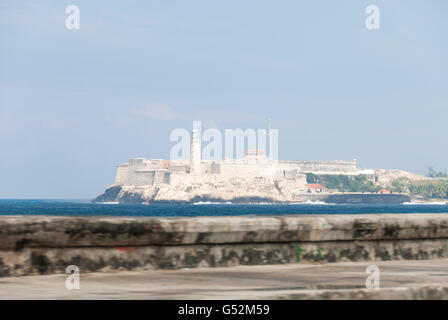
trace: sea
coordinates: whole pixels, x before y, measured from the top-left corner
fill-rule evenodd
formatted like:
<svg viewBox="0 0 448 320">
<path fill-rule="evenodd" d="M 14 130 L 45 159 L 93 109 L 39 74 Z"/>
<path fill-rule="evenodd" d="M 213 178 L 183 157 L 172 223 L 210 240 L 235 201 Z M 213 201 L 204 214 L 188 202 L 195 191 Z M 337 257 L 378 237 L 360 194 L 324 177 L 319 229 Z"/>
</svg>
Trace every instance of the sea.
<svg viewBox="0 0 448 320">
<path fill-rule="evenodd" d="M 331 214 L 380 214 L 393 213 L 398 214 L 421 213 L 448 213 L 448 205 L 444 203 L 437 203 L 417 204 L 413 203 L 395 204 L 328 204 L 316 202 L 289 204 L 273 204 L 269 203 L 245 204 L 202 202 L 187 204 L 152 203 L 148 205 L 142 204 L 92 203 L 88 200 L 28 200 L 0 199 L 0 215 L 40 215 L 63 216 L 136 216 L 159 217 L 186 217 L 209 216 L 239 216 L 243 215 L 262 216 L 296 215 Z"/>
</svg>

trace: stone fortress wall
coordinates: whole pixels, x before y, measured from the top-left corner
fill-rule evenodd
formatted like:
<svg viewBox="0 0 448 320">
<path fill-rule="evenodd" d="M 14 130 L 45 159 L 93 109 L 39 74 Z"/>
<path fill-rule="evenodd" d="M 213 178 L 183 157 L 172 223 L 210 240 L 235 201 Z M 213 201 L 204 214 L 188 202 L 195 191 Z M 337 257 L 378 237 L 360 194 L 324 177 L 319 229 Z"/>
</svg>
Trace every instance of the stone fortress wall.
<svg viewBox="0 0 448 320">
<path fill-rule="evenodd" d="M 128 163 L 122 163 L 117 166 L 115 180 L 114 184 L 117 185 L 126 185 L 128 180 L 128 171 L 129 167 Z"/>
<path fill-rule="evenodd" d="M 251 179 L 260 177 L 273 180 L 284 179 L 292 181 L 297 184 L 298 189 L 304 189 L 306 182 L 306 173 L 323 174 L 339 174 L 354 175 L 363 174 L 374 180 L 376 175 L 373 170 L 358 170 L 356 160 L 350 161 L 335 160 L 329 161 L 294 160 L 282 161 L 274 161 L 261 150 L 248 150 L 243 158 L 234 160 L 224 159 L 218 161 L 202 160 L 200 155 L 201 145 L 198 132 L 193 130 L 192 137 L 190 159 L 173 161 L 161 159 L 131 158 L 128 163 L 118 164 L 114 186 L 157 186 L 162 184 L 197 183 L 203 183 L 221 181 L 234 178 Z"/>
<path fill-rule="evenodd" d="M 191 167 L 188 161 L 181 164 L 167 160 L 156 160 L 140 158 L 129 159 L 129 163 L 124 163 L 117 166 L 115 185 L 130 185 L 139 186 L 146 185 L 171 184 L 182 180 L 187 181 L 206 181 L 210 179 L 240 177 L 246 178 L 257 177 L 279 178 L 284 177 L 300 177 L 309 172 L 317 174 L 343 174 L 354 175 L 366 173 L 356 168 L 356 161 L 284 161 L 261 163 L 256 162 L 254 163 L 238 161 L 223 161 L 219 162 L 201 161 L 198 171 L 195 173 L 190 173 Z M 196 177 L 198 174 L 200 178 Z"/>
<path fill-rule="evenodd" d="M 289 169 L 287 168 L 300 170 L 303 172 L 318 172 L 322 174 L 326 172 L 333 174 L 338 174 L 336 173 L 344 174 L 357 174 L 358 172 L 356 160 L 350 161 L 337 160 L 325 161 L 303 160 L 289 160 L 285 161 L 279 161 L 279 166 L 285 170 Z"/>
</svg>

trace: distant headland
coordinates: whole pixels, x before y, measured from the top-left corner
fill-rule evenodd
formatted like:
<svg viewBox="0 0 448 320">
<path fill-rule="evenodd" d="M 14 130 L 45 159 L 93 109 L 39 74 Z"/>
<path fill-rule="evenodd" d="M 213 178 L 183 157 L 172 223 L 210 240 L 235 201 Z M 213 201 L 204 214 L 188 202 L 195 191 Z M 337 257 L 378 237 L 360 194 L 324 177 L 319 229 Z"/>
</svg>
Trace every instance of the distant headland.
<svg viewBox="0 0 448 320">
<path fill-rule="evenodd" d="M 356 160 L 348 161 L 337 160 L 325 161 L 299 160 L 274 160 L 272 156 L 259 149 L 245 151 L 244 157 L 237 159 L 207 160 L 201 159 L 201 142 L 197 130 L 192 131 L 190 158 L 173 160 L 133 158 L 127 163 L 119 164 L 116 171 L 115 182 L 106 189 L 104 193 L 95 198 L 93 202 L 143 203 L 162 202 L 173 202 L 184 203 L 204 201 L 243 203 L 291 203 L 313 201 L 320 201 L 328 203 L 402 203 L 420 199 L 412 195 L 409 189 L 409 184 L 427 181 L 431 178 L 401 170 L 371 169 L 358 169 Z"/>
</svg>

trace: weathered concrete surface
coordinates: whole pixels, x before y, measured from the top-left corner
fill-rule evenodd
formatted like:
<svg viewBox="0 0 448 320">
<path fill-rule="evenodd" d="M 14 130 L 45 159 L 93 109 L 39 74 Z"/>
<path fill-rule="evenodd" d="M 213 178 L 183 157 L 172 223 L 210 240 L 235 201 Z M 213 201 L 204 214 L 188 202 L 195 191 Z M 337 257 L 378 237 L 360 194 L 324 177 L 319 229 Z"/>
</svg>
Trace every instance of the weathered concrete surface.
<svg viewBox="0 0 448 320">
<path fill-rule="evenodd" d="M 448 299 L 448 260 L 427 260 L 425 261 L 391 261 L 375 262 L 380 271 L 380 289 L 372 290 L 365 289 L 366 267 L 372 263 L 360 262 L 353 262 L 322 264 L 295 264 L 260 266 L 242 266 L 227 268 L 205 268 L 174 270 L 158 270 L 139 272 L 84 273 L 81 267 L 80 290 L 67 290 L 65 286 L 66 275 L 29 276 L 0 279 L 0 299 Z"/>
<path fill-rule="evenodd" d="M 346 215 L 303 215 L 270 217 L 254 216 L 222 217 L 170 218 L 120 217 L 67 217 L 41 216 L 37 217 L 23 216 L 0 216 L 0 249 L 10 249 L 17 250 L 29 247 L 93 247 L 163 245 L 243 243 L 269 243 L 307 241 L 376 240 L 437 239 L 448 239 L 448 214 L 348 214 Z"/>
<path fill-rule="evenodd" d="M 0 276 L 19 276 L 33 274 L 42 274 L 63 273 L 68 265 L 76 265 L 87 272 L 126 270 L 176 269 L 187 268 L 210 267 L 228 267 L 242 265 L 259 265 L 297 263 L 319 263 L 345 261 L 420 260 L 445 258 L 448 254 L 448 240 L 405 240 L 399 241 L 383 240 L 381 241 L 307 242 L 293 243 L 237 244 L 160 246 L 120 247 L 46 248 L 28 248 L 17 251 L 12 250 L 0 251 Z"/>
<path fill-rule="evenodd" d="M 446 258 L 448 254 L 448 214 L 382 214 L 378 215 L 343 215 L 252 217 L 150 218 L 84 217 L 0 217 L 0 276 L 60 273 L 64 272 L 66 266 L 73 264 L 79 266 L 86 272 L 121 270 L 173 269 L 204 267 L 224 267 L 240 265 L 255 265 L 321 262 L 402 260 Z"/>
</svg>

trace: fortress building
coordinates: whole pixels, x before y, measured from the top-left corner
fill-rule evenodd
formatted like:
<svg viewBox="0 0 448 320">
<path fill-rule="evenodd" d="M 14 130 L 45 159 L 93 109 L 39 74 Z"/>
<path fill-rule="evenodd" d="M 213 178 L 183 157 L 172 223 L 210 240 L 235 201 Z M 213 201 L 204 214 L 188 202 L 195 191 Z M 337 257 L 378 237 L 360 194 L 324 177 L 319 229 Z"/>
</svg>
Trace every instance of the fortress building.
<svg viewBox="0 0 448 320">
<path fill-rule="evenodd" d="M 244 132 L 240 129 L 232 129 L 232 134 L 228 134 L 230 129 L 226 130 L 225 150 L 228 158 L 212 157 L 206 154 L 212 149 L 214 156 L 217 151 L 208 145 L 202 157 L 200 123 L 193 122 L 193 129 L 190 137 L 187 130 L 181 133 L 188 140 L 179 145 L 186 149 L 190 148 L 188 157 L 182 152 L 187 157 L 176 160 L 133 158 L 127 162 L 118 165 L 114 184 L 93 200 L 95 202 L 104 202 L 148 204 L 156 202 L 167 203 L 175 202 L 180 203 L 297 203 L 312 202 L 341 203 L 401 203 L 410 201 L 409 195 L 387 193 L 387 184 L 401 176 L 417 180 L 427 178 L 401 170 L 369 169 L 358 169 L 356 160 L 350 161 L 337 160 L 325 161 L 301 160 L 278 160 L 277 131 L 259 129 L 255 145 L 254 130 L 248 129 Z M 381 193 L 365 192 L 341 192 L 316 183 L 307 184 L 307 177 L 309 173 L 319 175 L 364 176 L 375 185 L 385 188 Z M 239 155 L 235 158 L 229 150 L 234 147 Z M 232 146 L 229 142 L 228 137 L 232 137 Z M 218 133 L 212 141 L 217 141 Z M 267 135 L 269 142 L 264 141 Z M 318 177 L 324 180 L 329 177 Z"/>
<path fill-rule="evenodd" d="M 272 160 L 270 156 L 266 156 L 264 150 L 246 150 L 244 158 L 235 160 L 225 159 L 219 161 L 201 160 L 201 151 L 200 131 L 193 128 L 189 160 L 178 160 L 174 161 L 159 159 L 133 158 L 127 163 L 118 164 L 114 185 L 121 186 L 146 186 L 175 185 L 181 183 L 187 183 L 192 184 L 222 181 L 234 178 L 244 179 L 248 180 L 258 178 L 264 178 L 274 180 L 286 180 L 295 184 L 298 189 L 306 190 L 306 173 L 322 174 L 367 175 L 374 180 L 374 170 L 358 170 L 356 160 L 350 161 L 335 160 L 331 161 L 290 160 L 284 161 L 280 160 L 276 161 Z"/>
</svg>

